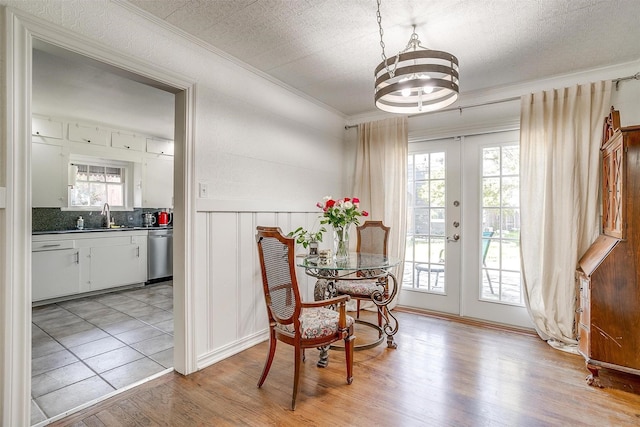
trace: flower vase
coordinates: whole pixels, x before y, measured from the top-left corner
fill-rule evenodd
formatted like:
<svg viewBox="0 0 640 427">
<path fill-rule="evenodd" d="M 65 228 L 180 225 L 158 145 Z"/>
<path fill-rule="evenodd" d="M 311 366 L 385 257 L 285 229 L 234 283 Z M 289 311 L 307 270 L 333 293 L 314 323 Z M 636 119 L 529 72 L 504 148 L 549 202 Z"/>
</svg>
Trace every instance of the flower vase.
<svg viewBox="0 0 640 427">
<path fill-rule="evenodd" d="M 334 227 L 334 247 L 335 257 L 336 261 L 344 261 L 348 259 L 349 255 L 349 227 L 348 225 L 344 227 Z"/>
</svg>

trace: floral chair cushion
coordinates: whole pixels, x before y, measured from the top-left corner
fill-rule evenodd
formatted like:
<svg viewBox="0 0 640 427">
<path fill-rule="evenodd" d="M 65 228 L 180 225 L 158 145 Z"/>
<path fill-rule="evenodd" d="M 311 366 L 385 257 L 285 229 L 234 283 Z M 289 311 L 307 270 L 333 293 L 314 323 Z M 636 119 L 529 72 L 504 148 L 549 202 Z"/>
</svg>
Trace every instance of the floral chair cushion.
<svg viewBox="0 0 640 427">
<path fill-rule="evenodd" d="M 376 291 L 384 292 L 384 287 L 376 281 L 364 280 L 348 281 L 350 280 L 344 280 L 336 282 L 336 289 L 339 294 L 346 294 L 354 296 L 358 296 L 369 297 Z"/>
<path fill-rule="evenodd" d="M 331 309 L 325 308 L 303 308 L 300 317 L 301 330 L 303 339 L 310 339 L 334 335 L 338 331 L 339 313 Z M 283 325 L 277 323 L 276 328 L 293 335 L 295 333 L 294 324 Z M 352 317 L 346 315 L 347 327 L 350 327 L 354 321 Z"/>
</svg>

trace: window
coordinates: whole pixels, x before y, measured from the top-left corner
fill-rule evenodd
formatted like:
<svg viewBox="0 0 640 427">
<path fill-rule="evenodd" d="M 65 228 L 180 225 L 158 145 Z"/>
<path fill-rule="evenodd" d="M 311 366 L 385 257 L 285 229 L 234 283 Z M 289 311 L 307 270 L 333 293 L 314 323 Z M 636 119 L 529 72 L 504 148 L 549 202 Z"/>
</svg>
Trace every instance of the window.
<svg viewBox="0 0 640 427">
<path fill-rule="evenodd" d="M 488 146 L 482 149 L 482 204 L 481 208 L 482 222 L 482 265 L 483 279 L 480 291 L 480 299 L 519 305 L 524 305 L 521 288 L 520 255 L 519 160 L 519 147 L 515 145 Z"/>
<path fill-rule="evenodd" d="M 72 163 L 70 166 L 70 176 L 71 180 L 69 193 L 69 205 L 72 207 L 101 207 L 107 202 L 111 207 L 125 207 L 126 193 L 125 182 L 126 170 L 124 167 L 82 163 Z"/>
</svg>

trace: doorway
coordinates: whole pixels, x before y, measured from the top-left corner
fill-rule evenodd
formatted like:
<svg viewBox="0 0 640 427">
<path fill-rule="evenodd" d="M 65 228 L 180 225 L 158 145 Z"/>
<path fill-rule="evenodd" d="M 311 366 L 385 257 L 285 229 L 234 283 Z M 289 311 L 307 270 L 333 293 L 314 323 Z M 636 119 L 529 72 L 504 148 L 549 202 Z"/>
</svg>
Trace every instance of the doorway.
<svg viewBox="0 0 640 427">
<path fill-rule="evenodd" d="M 410 144 L 408 188 L 410 199 L 408 209 L 408 227 L 405 272 L 399 303 L 407 306 L 526 328 L 532 327 L 524 304 L 520 270 L 519 227 L 519 136 L 517 131 L 510 131 L 414 143 Z"/>
<path fill-rule="evenodd" d="M 188 185 L 194 172 L 193 159 L 193 127 L 194 83 L 180 78 L 156 66 L 147 65 L 69 34 L 55 26 L 7 9 L 5 34 L 10 53 L 7 58 L 6 89 L 8 127 L 7 131 L 8 181 L 6 209 L 0 217 L 7 232 L 3 240 L 14 254 L 4 258 L 6 269 L 5 280 L 7 297 L 3 302 L 5 317 L 5 341 L 5 358 L 8 362 L 3 370 L 3 395 L 7 404 L 3 409 L 3 419 L 11 423 L 26 424 L 29 416 L 31 340 L 31 287 L 24 284 L 31 284 L 31 203 L 30 199 L 31 151 L 25 141 L 30 141 L 31 113 L 31 51 L 34 40 L 41 40 L 83 55 L 104 65 L 173 91 L 176 102 L 175 132 L 174 219 L 174 292 L 175 333 L 174 368 L 185 375 L 196 370 L 192 323 L 185 321 L 192 305 L 192 279 L 188 273 L 193 259 L 191 227 L 194 208 Z"/>
</svg>

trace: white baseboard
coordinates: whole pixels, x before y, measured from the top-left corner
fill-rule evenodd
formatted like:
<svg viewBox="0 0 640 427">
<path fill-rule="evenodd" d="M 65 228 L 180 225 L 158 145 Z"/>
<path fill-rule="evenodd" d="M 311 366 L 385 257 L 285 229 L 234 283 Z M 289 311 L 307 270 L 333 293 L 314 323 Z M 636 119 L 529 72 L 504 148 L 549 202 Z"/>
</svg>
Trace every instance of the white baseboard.
<svg viewBox="0 0 640 427">
<path fill-rule="evenodd" d="M 200 370 L 236 354 L 269 339 L 268 330 L 266 329 L 246 337 L 240 340 L 199 356 L 197 362 L 197 368 Z"/>
</svg>

